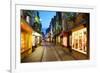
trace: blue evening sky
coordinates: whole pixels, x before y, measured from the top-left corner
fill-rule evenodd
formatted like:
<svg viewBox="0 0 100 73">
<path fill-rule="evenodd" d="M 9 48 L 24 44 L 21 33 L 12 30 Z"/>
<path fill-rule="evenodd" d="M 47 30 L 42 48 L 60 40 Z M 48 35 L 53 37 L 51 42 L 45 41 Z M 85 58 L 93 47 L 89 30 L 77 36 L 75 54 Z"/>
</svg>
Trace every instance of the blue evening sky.
<svg viewBox="0 0 100 73">
<path fill-rule="evenodd" d="M 46 28 L 48 28 L 50 24 L 51 19 L 56 15 L 56 12 L 43 11 L 39 11 L 39 15 L 41 20 L 42 26 L 42 31 L 45 32 Z"/>
</svg>

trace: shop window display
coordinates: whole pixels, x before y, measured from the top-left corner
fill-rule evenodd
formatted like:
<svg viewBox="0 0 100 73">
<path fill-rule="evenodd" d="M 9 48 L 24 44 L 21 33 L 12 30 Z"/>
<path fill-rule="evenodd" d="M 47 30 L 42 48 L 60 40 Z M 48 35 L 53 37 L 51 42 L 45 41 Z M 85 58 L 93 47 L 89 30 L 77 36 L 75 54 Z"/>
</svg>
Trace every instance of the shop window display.
<svg viewBox="0 0 100 73">
<path fill-rule="evenodd" d="M 24 38 L 24 35 L 25 34 L 21 33 L 21 54 L 24 50 L 25 44 Z"/>
<path fill-rule="evenodd" d="M 82 53 L 87 54 L 87 29 L 86 28 L 82 28 L 82 29 L 72 32 L 72 49 L 76 50 Z"/>
<path fill-rule="evenodd" d="M 24 52 L 27 46 L 26 43 L 25 39 L 26 41 L 26 34 L 27 33 L 23 32 L 21 34 L 21 52 Z"/>
<path fill-rule="evenodd" d="M 79 47 L 81 51 L 82 49 L 82 33 L 79 33 Z"/>
<path fill-rule="evenodd" d="M 86 39 L 87 35 L 87 32 L 85 30 L 83 33 L 83 49 L 85 53 L 87 49 L 87 37 Z"/>
<path fill-rule="evenodd" d="M 25 45 L 24 36 L 24 35 L 25 34 L 21 33 L 21 49 L 25 47 L 24 43 Z"/>
<path fill-rule="evenodd" d="M 73 48 L 77 49 L 78 47 L 78 33 L 76 31 L 73 36 L 73 40 L 74 38 L 73 43 Z"/>
<path fill-rule="evenodd" d="M 70 46 L 72 46 L 72 35 L 70 35 L 69 38 L 70 42 L 69 40 Z"/>
</svg>

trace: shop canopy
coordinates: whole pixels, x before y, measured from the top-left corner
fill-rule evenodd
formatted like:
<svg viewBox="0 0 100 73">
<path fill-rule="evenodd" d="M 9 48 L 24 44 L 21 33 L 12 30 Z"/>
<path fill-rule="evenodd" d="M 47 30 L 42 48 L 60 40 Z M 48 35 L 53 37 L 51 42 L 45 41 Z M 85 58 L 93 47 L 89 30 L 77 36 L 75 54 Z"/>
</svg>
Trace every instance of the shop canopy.
<svg viewBox="0 0 100 73">
<path fill-rule="evenodd" d="M 35 31 L 33 31 L 32 34 L 33 36 L 37 36 L 41 37 L 41 34 L 40 34 Z"/>
<path fill-rule="evenodd" d="M 67 32 L 66 31 L 62 31 L 60 35 L 62 37 L 63 36 L 67 36 Z"/>
<path fill-rule="evenodd" d="M 32 33 L 33 30 L 32 29 L 30 25 L 23 19 L 21 19 L 21 30 L 26 31 L 24 32 Z"/>
</svg>

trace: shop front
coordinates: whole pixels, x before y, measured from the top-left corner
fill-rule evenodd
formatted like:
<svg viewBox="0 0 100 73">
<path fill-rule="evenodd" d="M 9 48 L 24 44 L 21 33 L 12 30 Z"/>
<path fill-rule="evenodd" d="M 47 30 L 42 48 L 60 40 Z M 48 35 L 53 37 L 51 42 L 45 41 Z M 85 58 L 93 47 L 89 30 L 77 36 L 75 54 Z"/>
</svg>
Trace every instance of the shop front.
<svg viewBox="0 0 100 73">
<path fill-rule="evenodd" d="M 21 20 L 21 59 L 22 59 L 28 56 L 32 51 L 32 29 L 28 24 L 28 23 L 23 20 Z"/>
<path fill-rule="evenodd" d="M 61 45 L 65 47 L 67 47 L 67 43 L 68 39 L 67 32 L 63 32 L 60 34 L 61 38 Z"/>
<path fill-rule="evenodd" d="M 58 39 L 56 40 L 58 40 L 58 44 L 61 44 L 61 39 L 60 35 L 58 35 Z"/>
<path fill-rule="evenodd" d="M 41 34 L 40 34 L 35 31 L 33 32 L 32 33 L 32 40 L 33 38 L 32 45 L 33 49 L 37 47 L 37 46 L 41 44 L 41 36 L 42 38 Z"/>
<path fill-rule="evenodd" d="M 72 49 L 82 53 L 85 54 L 87 54 L 88 49 L 87 51 L 87 44 L 88 46 L 87 41 L 87 34 L 88 36 L 87 31 L 87 27 L 81 26 L 79 27 L 78 27 L 72 30 Z"/>
</svg>

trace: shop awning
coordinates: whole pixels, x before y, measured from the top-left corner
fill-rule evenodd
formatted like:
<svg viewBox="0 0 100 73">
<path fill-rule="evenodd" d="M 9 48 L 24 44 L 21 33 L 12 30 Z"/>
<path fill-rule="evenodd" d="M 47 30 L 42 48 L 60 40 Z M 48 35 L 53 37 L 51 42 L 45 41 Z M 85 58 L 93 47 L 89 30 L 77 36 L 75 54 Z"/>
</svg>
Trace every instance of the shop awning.
<svg viewBox="0 0 100 73">
<path fill-rule="evenodd" d="M 32 34 L 34 36 L 38 36 L 40 37 L 43 36 L 35 31 L 33 31 Z"/>
<path fill-rule="evenodd" d="M 67 32 L 66 31 L 62 31 L 60 35 L 62 37 L 63 36 L 67 36 Z"/>
<path fill-rule="evenodd" d="M 30 25 L 26 22 L 25 21 L 24 19 L 21 19 L 21 24 L 20 22 L 21 26 L 21 30 L 25 31 L 26 32 L 32 33 L 33 30 L 32 29 Z"/>
</svg>

